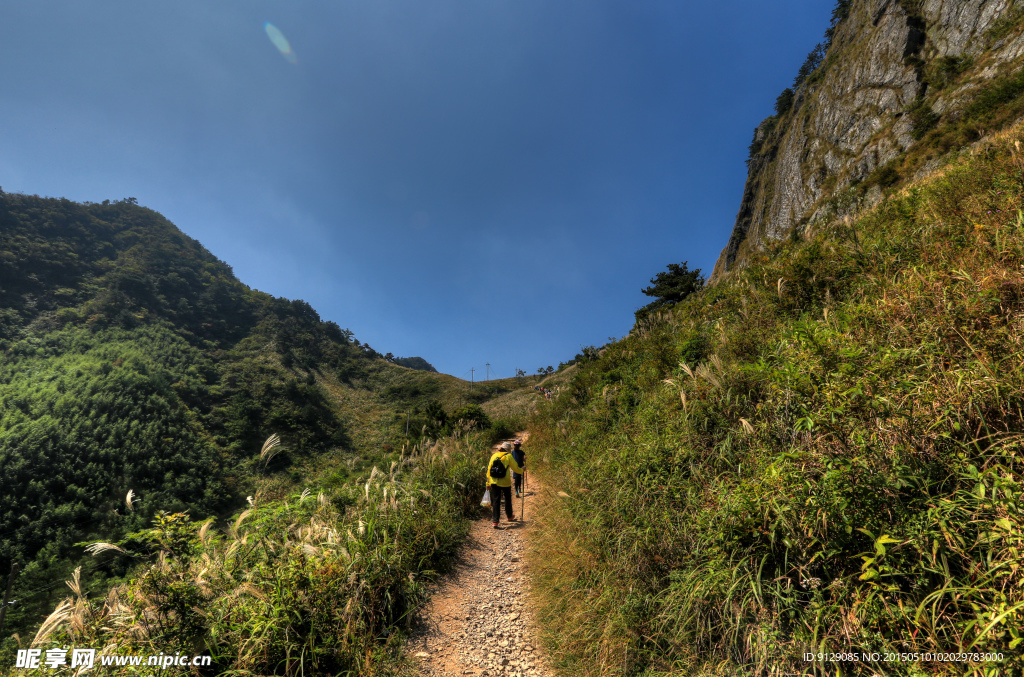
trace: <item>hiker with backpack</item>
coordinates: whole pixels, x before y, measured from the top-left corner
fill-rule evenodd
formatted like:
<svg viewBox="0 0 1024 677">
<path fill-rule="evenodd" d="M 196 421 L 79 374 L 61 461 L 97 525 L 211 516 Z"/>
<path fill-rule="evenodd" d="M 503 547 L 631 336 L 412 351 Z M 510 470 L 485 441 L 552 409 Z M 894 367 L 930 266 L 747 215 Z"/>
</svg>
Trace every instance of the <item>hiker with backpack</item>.
<svg viewBox="0 0 1024 677">
<path fill-rule="evenodd" d="M 511 486 L 512 482 L 508 472 L 511 467 L 512 472 L 523 473 L 523 470 L 512 454 L 512 445 L 508 442 L 504 442 L 498 450 L 493 453 L 490 459 L 487 474 L 487 481 L 492 510 L 493 522 L 493 528 L 498 529 L 502 499 L 504 496 L 506 518 L 510 522 L 517 521 L 513 513 Z"/>
<path fill-rule="evenodd" d="M 525 452 L 521 449 L 522 439 L 515 439 L 512 444 L 512 455 L 518 465 L 525 470 Z M 515 497 L 519 497 L 524 493 L 523 484 L 523 473 L 513 472 Z"/>
</svg>

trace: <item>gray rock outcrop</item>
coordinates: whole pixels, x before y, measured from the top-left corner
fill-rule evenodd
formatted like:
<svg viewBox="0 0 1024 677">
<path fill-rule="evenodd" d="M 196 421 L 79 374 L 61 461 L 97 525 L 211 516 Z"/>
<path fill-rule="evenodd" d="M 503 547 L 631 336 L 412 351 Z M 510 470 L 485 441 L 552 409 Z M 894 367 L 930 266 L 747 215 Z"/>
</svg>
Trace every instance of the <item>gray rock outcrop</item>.
<svg viewBox="0 0 1024 677">
<path fill-rule="evenodd" d="M 1019 14 L 1012 0 L 854 0 L 848 16 L 836 27 L 826 60 L 796 89 L 791 110 L 761 122 L 754 135 L 761 152 L 752 154 L 745 188 L 732 235 L 713 269 L 712 282 L 717 281 L 769 243 L 818 219 L 833 217 L 880 198 L 880 189 L 863 193 L 852 204 L 839 199 L 876 170 L 899 157 L 916 143 L 912 118 L 906 111 L 921 97 L 928 95 L 927 73 L 935 73 L 935 64 L 976 64 L 971 80 L 980 82 L 1019 67 L 1017 61 L 1024 52 L 1024 37 L 993 39 L 992 28 Z M 973 84 L 929 97 L 928 103 L 937 114 L 946 114 L 969 101 Z"/>
</svg>

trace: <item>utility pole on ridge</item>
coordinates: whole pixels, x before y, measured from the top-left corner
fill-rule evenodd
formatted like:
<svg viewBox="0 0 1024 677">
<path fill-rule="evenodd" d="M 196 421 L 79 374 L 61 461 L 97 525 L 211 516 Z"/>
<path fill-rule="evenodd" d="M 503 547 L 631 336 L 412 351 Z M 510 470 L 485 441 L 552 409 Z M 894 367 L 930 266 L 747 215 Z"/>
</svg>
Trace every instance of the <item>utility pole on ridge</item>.
<svg viewBox="0 0 1024 677">
<path fill-rule="evenodd" d="M 486 379 L 484 380 L 489 380 L 489 363 L 486 363 L 487 372 L 486 373 Z"/>
</svg>

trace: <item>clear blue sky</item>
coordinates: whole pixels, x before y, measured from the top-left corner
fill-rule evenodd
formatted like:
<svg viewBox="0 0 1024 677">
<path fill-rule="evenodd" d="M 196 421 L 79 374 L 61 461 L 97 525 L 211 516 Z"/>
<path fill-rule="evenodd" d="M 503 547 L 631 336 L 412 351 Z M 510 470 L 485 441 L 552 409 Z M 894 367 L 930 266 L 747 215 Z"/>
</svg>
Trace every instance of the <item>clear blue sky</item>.
<svg viewBox="0 0 1024 677">
<path fill-rule="evenodd" d="M 621 0 L 176 0 L 172 2 L 41 0 L 7 4 L 0 27 L 0 184 L 3 190 L 97 202 L 131 196 L 161 213 L 229 264 L 244 283 L 274 295 L 302 299 L 382 353 L 424 357 L 441 371 L 468 378 L 471 366 L 501 377 L 570 359 L 584 346 L 628 333 L 635 309 L 650 300 L 639 292 L 666 264 L 686 261 L 708 273 L 730 233 L 741 197 L 750 135 L 827 27 L 832 0 L 721 0 L 717 2 Z M 273 23 L 290 42 L 295 58 L 286 59 L 267 36 L 265 22 Z"/>
</svg>

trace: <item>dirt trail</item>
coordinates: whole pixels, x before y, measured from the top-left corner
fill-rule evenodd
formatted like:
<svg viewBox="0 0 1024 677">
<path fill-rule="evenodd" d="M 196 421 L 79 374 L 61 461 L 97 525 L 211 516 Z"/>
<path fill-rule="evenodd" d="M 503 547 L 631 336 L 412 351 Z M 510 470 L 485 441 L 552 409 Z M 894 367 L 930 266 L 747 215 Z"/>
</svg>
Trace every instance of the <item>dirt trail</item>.
<svg viewBox="0 0 1024 677">
<path fill-rule="evenodd" d="M 442 579 L 433 593 L 430 601 L 417 617 L 415 630 L 405 650 L 418 662 L 420 674 L 425 676 L 456 675 L 483 675 L 517 677 L 540 677 L 552 674 L 535 636 L 529 592 L 529 574 L 524 556 L 533 523 L 531 510 L 542 489 L 536 478 L 527 475 L 529 485 L 525 495 L 525 521 L 507 523 L 503 509 L 500 529 L 493 529 L 489 510 L 472 523 L 470 534 L 460 554 L 456 569 Z M 514 498 L 514 514 L 520 519 L 523 501 Z M 529 456 L 530 450 L 524 438 L 524 449 Z"/>
</svg>

